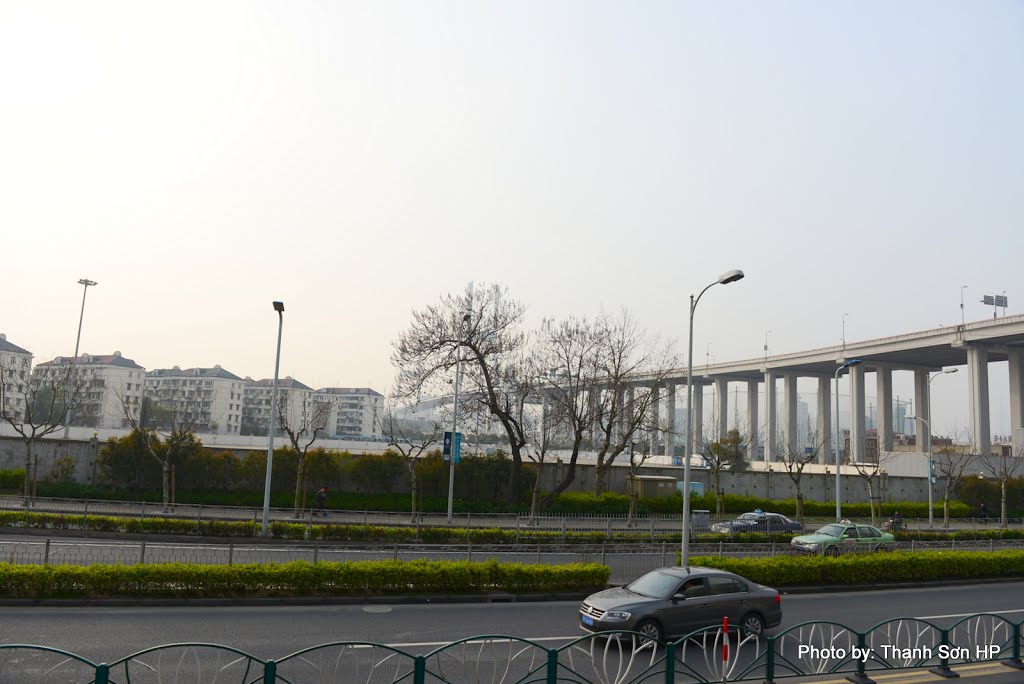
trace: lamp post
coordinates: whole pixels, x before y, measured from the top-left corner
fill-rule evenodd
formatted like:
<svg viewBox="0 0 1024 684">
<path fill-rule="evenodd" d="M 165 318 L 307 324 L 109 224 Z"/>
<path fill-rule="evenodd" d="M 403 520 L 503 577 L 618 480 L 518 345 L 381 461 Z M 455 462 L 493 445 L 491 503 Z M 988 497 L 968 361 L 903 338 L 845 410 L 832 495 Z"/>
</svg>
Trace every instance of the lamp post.
<svg viewBox="0 0 1024 684">
<path fill-rule="evenodd" d="M 962 319 L 962 328 L 965 327 L 965 321 L 964 298 L 964 290 L 969 287 L 966 285 L 961 285 L 961 304 L 960 304 Z"/>
<path fill-rule="evenodd" d="M 744 275 L 742 270 L 734 269 L 723 274 L 715 281 L 706 286 L 695 299 L 692 293 L 690 297 L 689 320 L 689 340 L 688 345 L 686 386 L 687 400 L 687 424 L 685 444 L 684 467 L 683 512 L 681 550 L 681 567 L 688 567 L 689 556 L 690 506 L 691 456 L 693 452 L 693 436 L 694 418 L 692 406 L 693 334 L 693 327 L 695 308 L 701 297 L 709 288 L 717 284 L 728 284 L 742 279 Z"/>
<path fill-rule="evenodd" d="M 271 487 L 273 458 L 274 438 L 276 419 L 276 415 L 281 342 L 283 326 L 283 316 L 284 306 L 282 301 L 273 301 L 273 307 L 279 317 L 279 326 L 277 342 L 274 375 L 273 379 L 271 409 L 268 432 L 268 447 L 264 497 L 261 533 L 264 537 L 268 535 L 268 522 Z"/>
<path fill-rule="evenodd" d="M 462 321 L 463 335 L 458 344 L 456 362 L 456 371 L 454 385 L 453 417 L 449 458 L 449 472 L 447 518 L 448 524 L 453 522 L 453 504 L 456 448 L 457 440 L 457 429 L 458 407 L 461 376 L 462 347 L 464 343 L 465 334 L 468 330 L 471 314 L 468 312 L 463 315 Z"/>
<path fill-rule="evenodd" d="M 949 369 L 943 369 L 937 373 L 932 374 L 928 378 L 928 420 L 912 416 L 906 416 L 911 420 L 918 420 L 922 422 L 928 430 L 925 434 L 925 452 L 928 456 L 928 525 L 930 529 L 935 521 L 935 512 L 932 507 L 932 503 L 935 499 L 935 484 L 932 480 L 932 428 L 931 424 L 932 416 L 932 381 L 942 375 L 947 375 L 954 373 L 960 369 L 954 368 Z"/>
<path fill-rule="evenodd" d="M 836 446 L 835 455 L 835 461 L 836 473 L 835 480 L 836 502 L 836 522 L 839 523 L 842 517 L 841 512 L 841 456 L 840 443 L 839 420 L 839 398 L 838 375 L 843 369 L 861 364 L 863 362 L 858 359 L 852 359 L 847 361 L 837 368 L 834 375 L 834 380 L 836 387 L 836 393 L 835 442 Z"/>
<path fill-rule="evenodd" d="M 926 446 L 927 470 L 928 509 L 929 528 L 932 528 L 934 515 L 933 506 L 933 484 L 932 479 L 933 463 L 930 442 L 930 426 L 928 421 L 918 416 L 908 416 L 909 419 L 920 421 L 925 427 L 927 431 L 927 439 L 923 441 Z"/>
<path fill-rule="evenodd" d="M 98 282 L 83 278 L 77 282 L 83 286 L 83 295 L 80 313 L 80 318 L 76 338 L 76 342 L 74 356 L 72 363 L 77 365 L 78 361 L 79 347 L 82 324 L 84 316 L 84 309 L 87 291 L 88 287 L 97 285 Z M 66 423 L 64 433 L 64 439 L 67 440 L 69 436 L 70 425 L 73 415 L 73 405 L 66 416 Z"/>
</svg>

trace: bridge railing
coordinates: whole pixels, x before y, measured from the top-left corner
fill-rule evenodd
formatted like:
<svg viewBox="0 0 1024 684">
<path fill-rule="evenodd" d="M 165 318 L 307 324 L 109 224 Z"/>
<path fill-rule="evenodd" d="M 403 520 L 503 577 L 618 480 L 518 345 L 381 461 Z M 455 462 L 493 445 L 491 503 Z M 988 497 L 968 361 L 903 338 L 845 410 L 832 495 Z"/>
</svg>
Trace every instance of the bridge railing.
<svg viewBox="0 0 1024 684">
<path fill-rule="evenodd" d="M 833 677 L 839 673 L 860 684 L 872 684 L 871 675 L 887 671 L 925 668 L 948 677 L 967 664 L 999 663 L 1022 670 L 1021 643 L 1024 624 L 996 614 L 974 614 L 945 626 L 918 618 L 895 618 L 860 632 L 836 622 L 822 621 L 802 623 L 766 636 L 735 627 L 708 627 L 667 643 L 656 643 L 635 632 L 608 632 L 580 637 L 554 648 L 520 637 L 493 635 L 465 638 L 423 653 L 412 653 L 380 643 L 350 641 L 319 644 L 277 659 L 265 659 L 231 647 L 201 643 L 179 643 L 153 647 L 110 662 L 96 663 L 67 651 L 40 645 L 0 644 L 0 681 L 41 684 L 141 684 L 170 681 L 213 682 L 220 684 L 322 684 L 326 682 L 356 681 L 368 684 L 473 684 L 494 683 L 511 684 L 575 682 L 579 684 L 655 684 L 769 681 L 794 677 Z"/>
</svg>

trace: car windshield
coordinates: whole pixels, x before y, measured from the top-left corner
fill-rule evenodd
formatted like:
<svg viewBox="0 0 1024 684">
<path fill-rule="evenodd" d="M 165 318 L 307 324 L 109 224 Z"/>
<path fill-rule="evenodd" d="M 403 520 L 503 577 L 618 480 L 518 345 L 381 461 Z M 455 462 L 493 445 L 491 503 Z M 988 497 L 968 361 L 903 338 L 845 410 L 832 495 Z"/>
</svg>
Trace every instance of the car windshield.
<svg viewBox="0 0 1024 684">
<path fill-rule="evenodd" d="M 817 534 L 822 534 L 838 538 L 841 536 L 845 529 L 842 525 L 836 524 L 829 524 L 817 530 Z"/>
<path fill-rule="evenodd" d="M 754 513 L 744 513 L 737 519 L 747 521 L 755 521 L 758 519 L 758 515 Z"/>
<path fill-rule="evenodd" d="M 666 598 L 678 585 L 680 581 L 678 577 L 658 571 L 652 571 L 640 577 L 626 587 L 629 591 L 646 596 L 654 598 Z"/>
</svg>

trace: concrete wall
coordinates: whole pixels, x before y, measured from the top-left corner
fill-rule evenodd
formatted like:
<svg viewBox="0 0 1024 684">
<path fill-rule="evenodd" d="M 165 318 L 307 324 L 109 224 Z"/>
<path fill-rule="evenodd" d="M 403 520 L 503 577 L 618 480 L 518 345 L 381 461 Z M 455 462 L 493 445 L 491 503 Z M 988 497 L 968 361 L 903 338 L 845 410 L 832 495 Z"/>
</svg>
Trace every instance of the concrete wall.
<svg viewBox="0 0 1024 684">
<path fill-rule="evenodd" d="M 61 456 L 72 456 L 75 460 L 75 476 L 78 482 L 91 483 L 95 480 L 95 459 L 104 442 L 100 439 L 65 440 L 58 438 L 47 438 L 36 442 L 34 449 L 38 456 L 37 480 L 44 480 Z M 721 474 L 721 487 L 725 493 L 776 499 L 795 498 L 795 487 L 786 472 L 754 471 L 735 473 L 726 471 Z M 880 485 L 882 501 L 927 501 L 925 478 L 883 475 L 875 479 L 876 488 Z M 832 473 L 805 473 L 801 480 L 801 487 L 806 500 L 834 501 L 835 479 Z M 10 470 L 25 467 L 25 447 L 20 439 L 0 436 L 0 470 Z M 865 482 L 852 468 L 846 467 L 841 478 L 844 502 L 868 502 Z M 594 468 L 592 464 L 577 464 L 577 476 L 569 491 L 591 492 L 594 484 Z M 642 468 L 642 475 L 672 477 L 683 482 L 683 467 L 668 465 L 653 465 Z M 614 467 L 609 474 L 608 490 L 620 493 L 627 493 L 628 467 Z M 552 487 L 562 476 L 567 465 L 555 463 L 546 465 L 544 476 L 548 487 Z M 705 491 L 711 492 L 710 475 L 705 469 L 691 468 L 691 481 L 704 484 Z M 941 479 L 936 485 L 936 501 L 940 500 L 942 485 Z M 395 491 L 403 491 L 400 484 Z"/>
</svg>

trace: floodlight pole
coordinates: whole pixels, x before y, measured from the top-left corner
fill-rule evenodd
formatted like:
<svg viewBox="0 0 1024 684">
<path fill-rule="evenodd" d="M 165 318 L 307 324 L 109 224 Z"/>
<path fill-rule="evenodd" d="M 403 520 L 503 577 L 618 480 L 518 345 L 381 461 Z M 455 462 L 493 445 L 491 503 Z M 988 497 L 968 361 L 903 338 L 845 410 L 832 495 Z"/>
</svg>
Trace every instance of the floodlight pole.
<svg viewBox="0 0 1024 684">
<path fill-rule="evenodd" d="M 681 567 L 689 568 L 690 503 L 691 466 L 690 461 L 693 450 L 693 442 L 694 416 L 692 408 L 693 330 L 695 307 L 704 293 L 715 284 L 727 284 L 742 279 L 744 275 L 743 271 L 736 269 L 723 274 L 714 282 L 708 285 L 695 297 L 691 294 L 690 298 L 689 319 L 689 333 L 687 363 L 686 390 L 687 396 L 687 424 L 685 444 L 684 468 L 683 510 L 681 549 Z"/>
<path fill-rule="evenodd" d="M 80 338 L 84 314 L 84 308 L 88 287 L 97 285 L 98 282 L 83 278 L 77 282 L 83 286 L 83 295 L 80 313 L 74 356 L 72 360 L 72 365 L 77 365 L 78 361 Z M 65 421 L 64 440 L 68 440 L 69 436 L 70 424 L 72 421 L 74 410 L 74 405 L 68 409 L 68 413 L 65 417 Z M 77 373 L 75 373 L 75 380 L 77 385 Z"/>
</svg>

